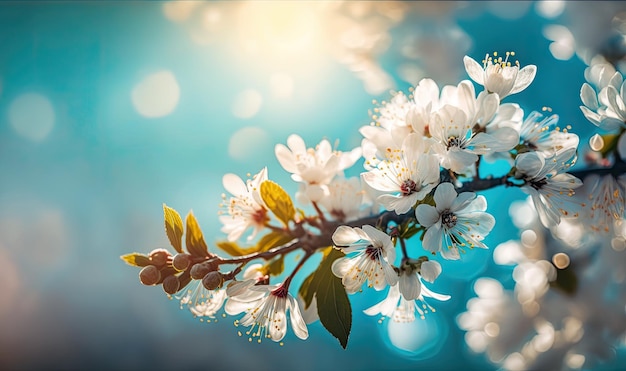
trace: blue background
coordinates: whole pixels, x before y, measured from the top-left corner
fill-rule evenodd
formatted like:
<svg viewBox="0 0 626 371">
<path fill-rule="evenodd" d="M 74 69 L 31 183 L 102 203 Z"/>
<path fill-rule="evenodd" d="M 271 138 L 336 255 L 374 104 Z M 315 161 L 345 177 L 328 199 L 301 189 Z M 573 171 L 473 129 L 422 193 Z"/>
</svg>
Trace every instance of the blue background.
<svg viewBox="0 0 626 371">
<path fill-rule="evenodd" d="M 219 318 L 218 323 L 201 323 L 164 296 L 160 288 L 141 287 L 135 269 L 125 265 L 118 256 L 132 251 L 145 252 L 168 245 L 163 229 L 161 204 L 165 203 L 184 214 L 192 208 L 209 242 L 223 238 L 217 216 L 222 175 L 230 171 L 243 177 L 267 165 L 270 177 L 292 193 L 298 188 L 274 159 L 273 146 L 296 132 L 312 147 L 323 138 L 339 139 L 339 150 L 349 150 L 360 143 L 359 127 L 368 124 L 373 99 L 388 99 L 388 94 L 369 94 L 356 74 L 326 51 L 307 51 L 309 57 L 281 63 L 279 59 L 249 58 L 237 44 L 237 23 L 223 22 L 217 38 L 207 45 L 199 45 L 189 36 L 190 25 L 166 19 L 161 2 L 27 2 L 0 4 L 0 289 L 0 368 L 209 369 L 490 369 L 483 356 L 468 351 L 454 318 L 473 294 L 472 281 L 481 276 L 497 277 L 507 287 L 512 287 L 511 268 L 494 267 L 490 251 L 471 251 L 464 264 L 448 263 L 433 290 L 453 295 L 447 303 L 429 302 L 439 310 L 415 326 L 423 346 L 411 354 L 391 346 L 383 324 L 360 313 L 385 296 L 369 290 L 351 297 L 354 314 L 352 334 L 346 351 L 317 323 L 309 326 L 310 337 L 305 343 L 289 333 L 282 348 L 269 340 L 258 345 L 237 336 L 232 318 Z M 486 52 L 515 50 L 521 63 L 539 66 L 535 82 L 525 91 L 507 100 L 517 102 L 527 111 L 549 106 L 585 140 L 593 130 L 578 109 L 585 64 L 575 57 L 566 62 L 553 59 L 541 30 L 549 22 L 531 9 L 518 19 L 503 19 L 486 10 L 484 4 L 448 15 L 471 39 L 466 52 L 479 61 Z M 171 114 L 156 118 L 142 117 L 132 103 L 131 92 L 145 77 L 162 70 L 171 71 L 181 92 L 178 102 Z M 40 141 L 19 134 L 10 118 L 11 105 L 19 96 L 34 93 L 47 98 L 53 110 L 53 125 Z M 492 247 L 517 235 L 508 217 L 508 202 L 491 202 L 489 209 L 499 223 L 486 241 Z M 242 118 L 233 114 L 233 102 L 244 89 L 256 89 L 263 101 L 254 117 Z M 411 85 L 398 76 L 396 68 L 403 57 L 391 52 L 379 54 L 377 62 L 392 76 L 398 89 L 406 90 Z M 272 74 L 286 71 L 293 79 L 293 93 L 285 98 L 273 96 L 268 81 Z M 428 20 L 413 12 L 390 32 L 394 42 Z M 234 157 L 228 146 L 234 134 L 244 127 L 258 128 L 260 134 L 232 145 L 240 153 Z M 486 199 L 512 200 L 524 197 L 515 189 L 485 191 Z M 460 57 L 448 83 L 465 78 Z M 349 172 L 355 176 L 361 170 L 359 164 Z M 605 365 L 612 369 L 620 360 Z M 38 106 L 33 111 L 49 112 Z"/>
</svg>

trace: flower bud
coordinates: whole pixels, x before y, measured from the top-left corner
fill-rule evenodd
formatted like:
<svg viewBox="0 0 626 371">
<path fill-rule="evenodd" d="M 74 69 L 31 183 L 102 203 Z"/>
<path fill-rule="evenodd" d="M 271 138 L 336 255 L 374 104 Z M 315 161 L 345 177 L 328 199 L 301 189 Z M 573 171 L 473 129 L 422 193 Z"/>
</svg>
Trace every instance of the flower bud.
<svg viewBox="0 0 626 371">
<path fill-rule="evenodd" d="M 183 253 L 179 253 L 174 256 L 172 264 L 175 269 L 179 271 L 183 271 L 187 269 L 189 267 L 191 260 L 191 255 L 189 254 Z"/>
<path fill-rule="evenodd" d="M 205 275 L 202 281 L 203 286 L 208 290 L 214 290 L 222 286 L 223 282 L 223 277 L 221 273 L 216 271 L 212 271 Z"/>
<path fill-rule="evenodd" d="M 210 272 L 214 272 L 217 268 L 216 264 L 211 261 L 206 261 L 192 266 L 190 273 L 192 278 L 195 279 L 201 279 Z"/>
<path fill-rule="evenodd" d="M 156 285 L 159 281 L 161 279 L 161 275 L 157 267 L 153 265 L 149 265 L 142 268 L 139 274 L 139 277 L 142 284 L 147 285 Z"/>
<path fill-rule="evenodd" d="M 154 265 L 157 267 L 161 267 L 165 265 L 170 255 L 170 254 L 167 250 L 163 249 L 156 249 L 152 251 L 151 252 L 149 256 L 152 263 Z"/>
<path fill-rule="evenodd" d="M 168 294 L 172 295 L 179 291 L 180 283 L 176 276 L 171 275 L 171 276 L 166 277 L 163 281 L 163 290 Z"/>
</svg>

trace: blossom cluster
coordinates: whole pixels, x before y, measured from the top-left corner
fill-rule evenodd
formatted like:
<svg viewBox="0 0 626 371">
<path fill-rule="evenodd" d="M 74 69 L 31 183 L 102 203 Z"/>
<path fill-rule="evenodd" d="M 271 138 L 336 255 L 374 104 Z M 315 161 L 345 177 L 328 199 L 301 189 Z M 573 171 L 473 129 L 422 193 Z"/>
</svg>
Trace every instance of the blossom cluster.
<svg viewBox="0 0 626 371">
<path fill-rule="evenodd" d="M 298 339 L 308 339 L 307 324 L 317 320 L 345 347 L 350 333 L 351 311 L 348 296 L 369 288 L 379 291 L 388 290 L 387 298 L 365 310 L 366 315 L 388 317 L 397 322 L 411 322 L 436 310 L 428 300 L 448 301 L 451 297 L 431 289 L 445 272 L 440 260 L 460 260 L 474 248 L 487 249 L 496 220 L 488 211 L 487 197 L 476 192 L 500 186 L 517 187 L 529 195 L 537 227 L 556 231 L 572 223 L 599 231 L 614 231 L 615 222 L 623 219 L 626 177 L 611 175 L 584 178 L 585 184 L 571 172 L 578 157 L 579 138 L 568 127 L 558 127 L 558 116 L 547 110 L 525 114 L 519 104 L 504 101 L 527 88 L 535 78 L 536 65 L 520 66 L 513 53 L 486 55 L 481 64 L 468 56 L 462 60 L 470 80 L 440 87 L 434 80 L 425 77 L 406 93 L 396 91 L 389 101 L 382 101 L 371 113 L 372 122 L 359 130 L 363 138 L 360 146 L 345 152 L 337 150 L 326 138 L 311 148 L 295 133 L 275 147 L 275 157 L 299 188 L 293 198 L 279 185 L 271 180 L 266 167 L 245 181 L 235 174 L 224 175 L 219 218 L 226 239 L 215 244 L 227 257 L 209 250 L 193 214 L 187 216 L 185 229 L 178 213 L 164 205 L 166 233 L 177 255 L 160 250 L 149 255 L 131 254 L 123 257 L 128 263 L 142 267 L 140 278 L 145 285 L 160 285 L 195 316 L 212 320 L 219 312 L 238 317 L 234 325 L 247 327 L 248 340 L 268 338 L 280 343 L 286 336 L 288 321 Z M 586 118 L 606 130 L 618 130 L 614 147 L 621 155 L 626 109 L 622 76 L 614 73 L 610 79 L 599 79 L 601 88 L 597 94 L 587 83 L 581 91 Z M 555 268 L 545 259 L 516 261 L 524 275 L 536 276 L 529 286 L 518 282 L 518 313 L 534 312 L 537 300 L 547 295 L 554 280 L 564 287 L 564 275 L 557 281 Z M 322 258 L 317 267 L 294 292 L 292 282 L 305 263 L 316 254 Z M 479 329 L 462 323 L 476 337 L 491 336 L 495 319 Z M 484 164 L 498 161 L 509 168 L 505 174 L 487 174 Z M 295 268 L 285 274 L 285 255 L 299 251 Z M 363 168 L 358 177 L 348 177 L 344 174 L 360 162 Z M 616 150 L 606 150 L 601 156 L 610 158 Z M 182 250 L 183 228 L 187 252 Z"/>
</svg>

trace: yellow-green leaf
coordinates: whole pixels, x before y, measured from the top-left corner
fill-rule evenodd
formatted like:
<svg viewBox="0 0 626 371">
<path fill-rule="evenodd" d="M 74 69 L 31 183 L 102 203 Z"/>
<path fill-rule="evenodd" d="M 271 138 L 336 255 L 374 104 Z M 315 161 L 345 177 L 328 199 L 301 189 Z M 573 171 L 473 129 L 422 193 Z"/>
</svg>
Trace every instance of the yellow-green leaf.
<svg viewBox="0 0 626 371">
<path fill-rule="evenodd" d="M 267 266 L 268 270 L 271 275 L 277 276 L 281 274 L 284 270 L 284 255 L 280 255 L 280 256 L 271 261 Z"/>
<path fill-rule="evenodd" d="M 148 256 L 143 254 L 137 253 L 129 253 L 131 254 L 122 255 L 120 258 L 126 262 L 128 264 L 132 266 L 143 267 L 147 266 L 151 264 L 151 262 Z"/>
<path fill-rule="evenodd" d="M 249 248 L 247 249 L 240 246 L 235 242 L 225 241 L 221 241 L 216 243 L 217 247 L 221 249 L 227 253 L 232 256 L 243 256 L 256 251 L 256 247 Z"/>
<path fill-rule="evenodd" d="M 186 246 L 189 253 L 196 256 L 209 256 L 208 249 L 206 244 L 204 240 L 202 232 L 193 213 L 190 211 L 186 218 Z"/>
<path fill-rule="evenodd" d="M 282 223 L 286 226 L 288 225 L 289 221 L 293 220 L 295 215 L 295 209 L 292 201 L 290 197 L 279 184 L 269 180 L 267 180 L 260 184 L 260 193 L 262 198 L 266 205 Z"/>
<path fill-rule="evenodd" d="M 171 244 L 178 253 L 183 253 L 182 244 L 183 226 L 182 219 L 176 210 L 169 207 L 165 204 L 163 205 L 165 228 L 167 236 Z"/>
<path fill-rule="evenodd" d="M 293 237 L 288 234 L 283 233 L 276 231 L 272 231 L 260 239 L 256 246 L 256 251 L 261 252 L 267 251 L 275 247 L 283 245 L 293 240 Z"/>
</svg>

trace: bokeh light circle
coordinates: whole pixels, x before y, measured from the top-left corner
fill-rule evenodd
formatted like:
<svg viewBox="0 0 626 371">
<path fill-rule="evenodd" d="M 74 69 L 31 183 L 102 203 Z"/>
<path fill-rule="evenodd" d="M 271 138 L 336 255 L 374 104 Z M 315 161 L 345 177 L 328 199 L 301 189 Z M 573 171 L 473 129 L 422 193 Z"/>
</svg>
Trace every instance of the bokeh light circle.
<svg viewBox="0 0 626 371">
<path fill-rule="evenodd" d="M 45 139 L 49 134 L 53 128 L 55 120 L 55 114 L 54 109 L 49 99 L 40 94 L 34 93 L 26 93 L 17 97 L 10 105 L 8 112 L 9 122 L 17 134 L 22 137 L 35 142 L 39 142 Z"/>
<path fill-rule="evenodd" d="M 269 135 L 263 129 L 256 127 L 244 127 L 233 134 L 229 141 L 228 152 L 230 157 L 236 160 L 244 161 L 251 160 L 257 157 L 261 154 L 267 153 L 272 150 L 272 145 Z"/>
<path fill-rule="evenodd" d="M 133 105 L 138 113 L 144 117 L 155 118 L 166 116 L 173 112 L 179 102 L 180 96 L 180 89 L 177 81 L 172 72 L 166 70 L 162 70 L 146 77 L 133 88 L 131 95 Z"/>
<path fill-rule="evenodd" d="M 234 116 L 239 118 L 246 119 L 254 117 L 258 113 L 261 108 L 263 101 L 261 94 L 257 91 L 252 89 L 246 89 L 237 95 L 232 105 L 232 112 Z"/>
<path fill-rule="evenodd" d="M 412 322 L 395 322 L 391 319 L 387 319 L 380 325 L 381 333 L 385 344 L 391 349 L 403 357 L 414 360 L 421 360 L 430 358 L 437 355 L 445 343 L 449 334 L 449 325 L 443 315 L 438 312 L 429 312 L 424 320 L 418 318 Z"/>
</svg>

